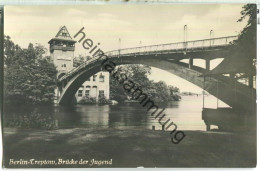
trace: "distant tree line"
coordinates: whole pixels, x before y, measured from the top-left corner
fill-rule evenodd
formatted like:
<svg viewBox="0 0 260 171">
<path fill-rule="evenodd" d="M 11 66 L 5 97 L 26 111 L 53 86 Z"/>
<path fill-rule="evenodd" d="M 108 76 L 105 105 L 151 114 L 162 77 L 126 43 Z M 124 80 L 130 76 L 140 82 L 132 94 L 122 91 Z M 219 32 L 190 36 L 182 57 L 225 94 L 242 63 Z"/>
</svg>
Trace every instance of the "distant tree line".
<svg viewBox="0 0 260 171">
<path fill-rule="evenodd" d="M 56 74 L 57 72 L 54 64 L 49 62 L 49 57 L 44 56 L 46 50 L 43 46 L 39 45 L 34 46 L 34 45 L 30 43 L 27 48 L 22 48 L 18 45 L 13 42 L 9 36 L 4 36 L 4 103 L 21 104 L 46 104 L 53 103 L 54 95 L 54 90 L 56 87 Z"/>
<path fill-rule="evenodd" d="M 149 80 L 148 75 L 152 74 L 151 73 L 151 67 L 143 65 L 131 64 L 133 65 L 123 65 L 116 68 L 116 70 L 120 70 L 120 73 L 123 73 L 127 75 L 127 78 L 135 83 L 136 87 L 140 88 L 143 92 L 144 93 L 148 95 L 154 101 L 159 102 L 176 101 L 180 99 L 179 92 L 179 88 L 173 86 L 169 86 L 164 82 L 163 81 L 155 82 L 151 80 Z M 123 102 L 126 100 L 133 100 L 134 98 L 127 92 L 125 90 L 121 84 L 110 75 L 110 99 L 115 100 L 119 102 Z"/>
</svg>

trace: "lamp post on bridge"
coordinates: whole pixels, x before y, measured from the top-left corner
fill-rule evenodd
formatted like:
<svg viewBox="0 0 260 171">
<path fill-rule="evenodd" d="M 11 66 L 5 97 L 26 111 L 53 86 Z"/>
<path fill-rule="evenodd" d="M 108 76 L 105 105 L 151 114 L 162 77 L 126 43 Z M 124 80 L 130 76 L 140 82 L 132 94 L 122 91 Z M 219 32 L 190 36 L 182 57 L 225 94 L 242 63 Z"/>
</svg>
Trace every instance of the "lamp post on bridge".
<svg viewBox="0 0 260 171">
<path fill-rule="evenodd" d="M 184 53 L 186 56 L 187 42 L 187 25 L 184 25 L 184 41 L 183 45 L 185 50 Z"/>
<path fill-rule="evenodd" d="M 210 30 L 210 40 L 209 41 L 210 41 L 210 48 L 212 45 L 214 45 L 214 31 L 213 30 Z M 205 62 L 206 62 L 206 69 L 207 71 L 210 71 L 210 59 L 205 59 Z M 213 39 L 213 40 L 212 40 Z M 213 42 L 212 42 L 213 41 Z"/>
<path fill-rule="evenodd" d="M 210 46 L 213 45 L 214 44 L 214 40 L 213 40 L 213 44 L 212 43 L 212 39 L 215 39 L 214 38 L 214 31 L 212 30 L 210 30 Z"/>
<path fill-rule="evenodd" d="M 186 55 L 187 45 L 187 28 L 188 30 L 187 25 L 184 25 L 184 40 L 183 45 L 185 50 L 184 51 L 184 55 Z M 191 69 L 193 66 L 193 59 L 190 55 L 189 60 L 189 68 Z"/>
<path fill-rule="evenodd" d="M 120 57 L 120 53 L 121 45 L 121 38 L 119 38 L 119 44 L 118 53 L 118 57 Z"/>
<path fill-rule="evenodd" d="M 187 41 L 187 25 L 184 25 L 184 43 L 188 42 Z"/>
<path fill-rule="evenodd" d="M 139 41 L 139 55 L 141 52 L 142 41 Z"/>
</svg>

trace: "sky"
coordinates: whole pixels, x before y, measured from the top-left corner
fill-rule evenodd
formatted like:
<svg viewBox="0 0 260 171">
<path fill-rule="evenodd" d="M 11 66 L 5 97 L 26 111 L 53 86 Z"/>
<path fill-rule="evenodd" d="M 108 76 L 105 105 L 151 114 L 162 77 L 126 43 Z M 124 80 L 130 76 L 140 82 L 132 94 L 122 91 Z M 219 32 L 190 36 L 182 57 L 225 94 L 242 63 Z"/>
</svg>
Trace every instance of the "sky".
<svg viewBox="0 0 260 171">
<path fill-rule="evenodd" d="M 194 4 L 190 5 L 179 4 L 169 5 L 149 5 L 143 4 L 141 5 L 82 5 L 78 6 L 72 5 L 68 6 L 64 5 L 58 6 L 9 6 L 5 7 L 5 18 L 4 29 L 5 35 L 9 35 L 13 41 L 22 47 L 26 48 L 30 42 L 35 44 L 37 43 L 49 48 L 48 41 L 54 37 L 62 26 L 66 26 L 72 38 L 83 26 L 86 37 L 93 40 L 94 44 L 100 43 L 99 47 L 104 51 L 115 50 L 119 48 L 128 48 L 132 47 L 167 43 L 182 42 L 184 38 L 183 26 L 187 24 L 188 32 L 187 41 L 194 40 L 206 39 L 210 37 L 210 30 L 214 30 L 214 37 L 220 37 L 236 35 L 242 30 L 246 23 L 236 21 L 239 19 L 243 4 L 218 4 L 198 5 Z M 149 78 L 156 81 L 164 80 L 167 84 L 179 87 L 181 91 L 187 91 L 201 93 L 201 89 L 185 80 L 167 72 L 156 68 L 152 68 L 152 73 Z M 76 43 L 75 57 L 81 54 L 85 56 L 89 55 L 80 43 Z M 199 66 L 204 66 L 204 61 L 198 60 L 193 63 Z M 211 62 L 212 68 L 218 64 L 222 60 Z M 120 37 L 121 43 L 118 42 Z"/>
</svg>

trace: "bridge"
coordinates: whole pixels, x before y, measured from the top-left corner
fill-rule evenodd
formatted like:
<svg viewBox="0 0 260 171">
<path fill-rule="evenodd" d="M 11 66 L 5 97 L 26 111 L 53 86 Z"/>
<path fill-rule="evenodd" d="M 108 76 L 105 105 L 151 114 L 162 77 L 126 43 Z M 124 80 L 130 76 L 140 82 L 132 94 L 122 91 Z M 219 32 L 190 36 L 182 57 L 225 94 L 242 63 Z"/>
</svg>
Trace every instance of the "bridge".
<svg viewBox="0 0 260 171">
<path fill-rule="evenodd" d="M 167 71 L 180 77 L 200 87 L 224 102 L 234 109 L 244 112 L 245 115 L 251 115 L 255 114 L 256 106 L 256 90 L 251 86 L 241 83 L 234 77 L 234 73 L 225 76 L 222 74 L 206 76 L 210 69 L 210 61 L 219 58 L 224 58 L 224 61 L 229 58 L 228 52 L 232 42 L 238 38 L 237 36 L 231 36 L 227 37 L 224 37 L 175 43 L 144 46 L 110 51 L 105 53 L 111 61 L 112 60 L 116 65 L 133 64 L 142 64 L 158 68 Z M 73 69 L 65 74 L 58 77 L 58 85 L 59 89 L 58 104 L 63 105 L 68 104 L 84 81 L 96 73 L 102 70 L 101 63 L 104 59 L 97 57 L 93 57 L 93 58 L 83 63 L 78 67 Z M 193 65 L 193 59 L 200 59 L 205 60 L 205 67 L 200 67 Z M 183 62 L 182 59 L 188 59 L 188 63 Z"/>
</svg>

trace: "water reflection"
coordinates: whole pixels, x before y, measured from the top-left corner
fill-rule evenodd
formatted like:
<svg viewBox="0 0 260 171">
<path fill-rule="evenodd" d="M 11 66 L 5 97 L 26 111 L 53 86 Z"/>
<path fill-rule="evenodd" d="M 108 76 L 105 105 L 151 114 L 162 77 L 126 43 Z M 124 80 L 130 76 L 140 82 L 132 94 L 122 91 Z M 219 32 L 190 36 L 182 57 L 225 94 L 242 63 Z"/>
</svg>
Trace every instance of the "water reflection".
<svg viewBox="0 0 260 171">
<path fill-rule="evenodd" d="M 151 129 L 153 125 L 157 129 L 161 129 L 161 125 L 159 125 L 158 120 L 151 117 L 149 113 L 146 112 L 146 108 L 142 107 L 139 103 L 126 103 L 128 104 L 108 105 L 77 105 L 72 107 L 56 106 L 34 106 L 6 107 L 5 112 L 5 117 L 12 117 L 12 116 L 25 114 L 29 112 L 37 112 L 46 115 L 51 115 L 53 119 L 58 120 L 59 128 L 76 128 L 80 127 L 91 128 L 115 128 L 130 129 L 134 128 L 141 129 Z M 164 112 L 169 119 L 177 124 L 179 130 L 205 130 L 205 125 L 201 118 L 202 106 L 202 96 L 184 96 L 181 101 L 176 102 L 162 103 L 156 103 L 160 109 L 166 108 Z M 207 107 L 216 108 L 216 100 L 213 96 L 209 96 L 205 98 L 205 106 Z M 227 106 L 220 102 L 219 102 L 220 106 Z"/>
</svg>

